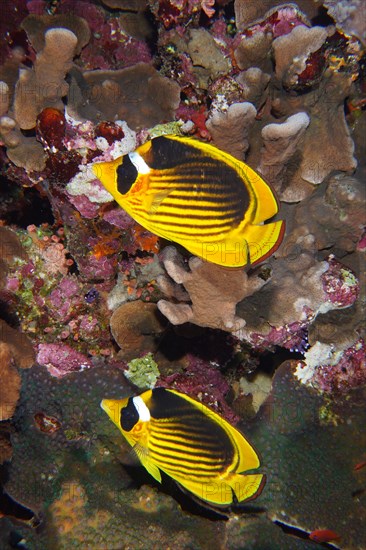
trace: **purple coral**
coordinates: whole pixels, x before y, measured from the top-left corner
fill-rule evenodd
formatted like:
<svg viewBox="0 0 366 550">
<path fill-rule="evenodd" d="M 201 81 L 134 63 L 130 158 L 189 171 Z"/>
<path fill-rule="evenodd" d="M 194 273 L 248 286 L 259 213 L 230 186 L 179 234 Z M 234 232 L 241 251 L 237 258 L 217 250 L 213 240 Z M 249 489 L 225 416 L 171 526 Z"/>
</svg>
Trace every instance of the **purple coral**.
<svg viewBox="0 0 366 550">
<path fill-rule="evenodd" d="M 192 355 L 188 355 L 188 365 L 183 373 L 177 373 L 163 377 L 158 380 L 157 386 L 159 386 L 176 389 L 197 399 L 221 414 L 230 422 L 234 424 L 238 422 L 239 418 L 229 406 L 225 398 L 231 388 L 221 373 L 218 367 Z"/>
<path fill-rule="evenodd" d="M 76 371 L 81 371 L 91 367 L 92 365 L 89 359 L 83 354 L 77 351 L 71 347 L 65 344 L 39 344 L 36 359 L 39 364 L 46 367 L 52 376 L 59 378 Z"/>
<path fill-rule="evenodd" d="M 57 317 L 65 323 L 69 321 L 73 314 L 75 309 L 77 309 L 80 301 L 80 296 L 81 288 L 76 278 L 71 276 L 65 276 L 60 282 L 58 286 L 50 293 L 49 298 L 50 303 L 55 316 Z"/>
<path fill-rule="evenodd" d="M 355 276 L 351 270 L 347 269 L 338 261 L 332 256 L 328 259 L 329 266 L 328 270 L 321 276 L 323 287 L 329 301 L 338 307 L 348 307 L 355 302 L 359 294 L 359 284 Z"/>
<path fill-rule="evenodd" d="M 356 388 L 365 385 L 366 381 L 366 365 L 365 342 L 363 338 L 358 338 L 353 344 L 342 350 L 336 350 L 332 344 L 328 345 L 318 342 L 306 352 L 304 361 L 299 364 L 296 371 L 296 376 L 301 380 L 324 392 L 333 393 L 348 393 L 350 389 Z"/>
</svg>

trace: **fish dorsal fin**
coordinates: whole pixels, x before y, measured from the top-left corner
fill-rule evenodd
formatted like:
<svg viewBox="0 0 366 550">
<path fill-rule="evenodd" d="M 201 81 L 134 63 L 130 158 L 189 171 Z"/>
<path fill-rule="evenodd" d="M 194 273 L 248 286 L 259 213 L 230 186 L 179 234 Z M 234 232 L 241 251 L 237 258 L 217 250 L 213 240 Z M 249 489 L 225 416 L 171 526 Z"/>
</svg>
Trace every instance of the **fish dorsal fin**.
<svg viewBox="0 0 366 550">
<path fill-rule="evenodd" d="M 134 445 L 133 449 L 139 459 L 141 463 L 154 479 L 160 483 L 162 482 L 160 471 L 158 467 L 151 461 L 149 456 L 148 449 L 137 443 Z"/>
</svg>

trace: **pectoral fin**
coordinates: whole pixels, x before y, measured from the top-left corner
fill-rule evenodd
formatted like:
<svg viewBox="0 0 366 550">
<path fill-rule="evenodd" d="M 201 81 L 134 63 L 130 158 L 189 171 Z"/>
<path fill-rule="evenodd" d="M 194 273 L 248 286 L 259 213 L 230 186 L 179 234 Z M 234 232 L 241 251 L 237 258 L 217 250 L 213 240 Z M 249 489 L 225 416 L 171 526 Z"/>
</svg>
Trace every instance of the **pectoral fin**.
<svg viewBox="0 0 366 550">
<path fill-rule="evenodd" d="M 156 465 L 152 463 L 148 457 L 142 457 L 144 458 L 139 457 L 142 464 L 154 479 L 160 483 L 162 482 L 161 474 L 159 469 Z"/>
</svg>

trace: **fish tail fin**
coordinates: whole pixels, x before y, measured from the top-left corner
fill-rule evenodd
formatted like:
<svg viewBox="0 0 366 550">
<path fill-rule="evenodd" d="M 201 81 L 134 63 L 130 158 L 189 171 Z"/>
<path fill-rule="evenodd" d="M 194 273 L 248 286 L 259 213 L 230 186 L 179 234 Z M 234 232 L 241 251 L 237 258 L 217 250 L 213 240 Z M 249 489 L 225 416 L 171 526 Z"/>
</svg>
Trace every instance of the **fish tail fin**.
<svg viewBox="0 0 366 550">
<path fill-rule="evenodd" d="M 256 497 L 258 493 L 262 490 L 265 482 L 265 476 L 262 474 L 232 474 L 227 480 L 227 482 L 230 486 L 235 495 L 238 502 L 242 502 Z"/>
<path fill-rule="evenodd" d="M 246 227 L 245 236 L 248 247 L 251 266 L 254 265 L 260 261 L 262 261 L 271 255 L 278 248 L 282 241 L 285 230 L 285 222 L 283 220 L 261 225 L 252 225 Z"/>
</svg>

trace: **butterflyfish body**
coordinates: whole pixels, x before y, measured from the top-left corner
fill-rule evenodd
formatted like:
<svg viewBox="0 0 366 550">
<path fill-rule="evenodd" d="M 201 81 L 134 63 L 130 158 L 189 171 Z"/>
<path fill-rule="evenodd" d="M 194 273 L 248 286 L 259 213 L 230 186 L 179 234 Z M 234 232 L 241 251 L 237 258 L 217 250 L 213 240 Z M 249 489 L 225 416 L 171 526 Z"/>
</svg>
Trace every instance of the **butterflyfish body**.
<svg viewBox="0 0 366 550">
<path fill-rule="evenodd" d="M 260 463 L 256 452 L 242 434 L 219 415 L 201 403 L 182 393 L 162 388 L 155 388 L 135 397 L 126 398 L 121 400 L 104 399 L 100 405 L 136 452 L 143 466 L 157 481 L 161 482 L 161 471 L 172 478 L 188 491 L 200 499 L 216 506 L 226 506 L 254 498 L 259 494 L 264 484 L 265 476 L 259 473 L 243 473 L 259 467 Z"/>
<path fill-rule="evenodd" d="M 161 136 L 147 142 L 133 152 L 110 162 L 93 164 L 94 173 L 119 204 L 139 223 L 154 234 L 182 245 L 193 254 L 213 263 L 230 267 L 239 267 L 249 263 L 254 264 L 265 259 L 277 249 L 282 240 L 285 226 L 283 220 L 263 224 L 278 212 L 278 205 L 275 195 L 267 183 L 249 166 L 210 144 L 190 138 L 175 136 Z"/>
</svg>

